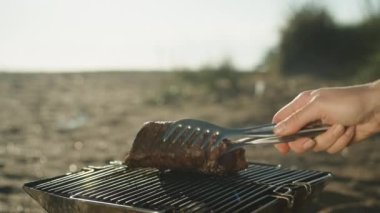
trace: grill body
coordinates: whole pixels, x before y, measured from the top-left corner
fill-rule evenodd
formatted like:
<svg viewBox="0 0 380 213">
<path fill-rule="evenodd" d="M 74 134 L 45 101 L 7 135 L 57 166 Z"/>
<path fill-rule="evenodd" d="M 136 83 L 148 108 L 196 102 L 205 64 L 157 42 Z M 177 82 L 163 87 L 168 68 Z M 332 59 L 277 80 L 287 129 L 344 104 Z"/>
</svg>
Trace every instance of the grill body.
<svg viewBox="0 0 380 213">
<path fill-rule="evenodd" d="M 309 170 L 292 170 L 276 166 L 251 163 L 247 169 L 236 174 L 224 176 L 215 176 L 196 173 L 190 173 L 170 171 L 159 171 L 155 169 L 144 168 L 140 169 L 131 169 L 119 162 L 114 162 L 109 165 L 98 167 L 89 166 L 78 172 L 32 182 L 25 184 L 23 188 L 30 196 L 36 200 L 49 212 L 109 212 L 113 213 L 130 212 L 280 212 L 293 211 L 298 209 L 321 191 L 330 177 L 331 173 Z"/>
</svg>

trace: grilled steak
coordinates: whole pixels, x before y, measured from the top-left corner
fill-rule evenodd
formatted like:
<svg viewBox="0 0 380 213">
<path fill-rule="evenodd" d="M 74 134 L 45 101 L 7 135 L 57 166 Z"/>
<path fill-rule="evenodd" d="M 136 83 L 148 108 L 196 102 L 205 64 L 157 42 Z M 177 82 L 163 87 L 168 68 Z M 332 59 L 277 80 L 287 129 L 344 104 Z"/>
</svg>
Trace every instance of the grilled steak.
<svg viewBox="0 0 380 213">
<path fill-rule="evenodd" d="M 178 143 L 163 142 L 162 137 L 166 129 L 170 126 L 171 122 L 147 122 L 138 133 L 135 139 L 129 154 L 126 156 L 125 163 L 130 167 L 151 167 L 163 170 L 169 169 L 174 170 L 199 171 L 205 173 L 222 174 L 236 172 L 245 169 L 248 165 L 245 158 L 245 151 L 243 148 L 221 155 L 227 148 L 231 142 L 225 139 L 219 147 L 211 149 L 211 145 L 215 142 L 215 138 L 211 138 L 210 146 L 202 150 L 200 144 L 191 145 L 189 142 L 187 145 L 181 145 L 181 140 L 185 139 L 180 137 Z"/>
</svg>

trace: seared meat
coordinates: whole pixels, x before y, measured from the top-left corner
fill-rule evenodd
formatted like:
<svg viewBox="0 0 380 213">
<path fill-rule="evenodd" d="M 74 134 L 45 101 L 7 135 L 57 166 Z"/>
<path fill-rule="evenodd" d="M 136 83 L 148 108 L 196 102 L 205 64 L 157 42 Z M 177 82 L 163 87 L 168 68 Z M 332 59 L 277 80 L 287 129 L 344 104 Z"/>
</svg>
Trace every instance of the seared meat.
<svg viewBox="0 0 380 213">
<path fill-rule="evenodd" d="M 162 142 L 162 137 L 166 129 L 170 126 L 171 122 L 147 122 L 138 133 L 135 139 L 129 154 L 125 159 L 125 163 L 130 167 L 151 167 L 163 170 L 169 169 L 174 170 L 199 171 L 205 173 L 209 173 L 222 174 L 234 172 L 245 169 L 248 165 L 245 158 L 245 151 L 243 148 L 221 155 L 223 152 L 229 145 L 231 141 L 224 140 L 221 146 L 212 150 L 211 149 L 211 145 L 205 150 L 201 149 L 200 144 L 190 145 L 181 145 L 181 140 L 176 143 Z M 215 143 L 215 138 L 211 138 L 211 144 Z M 178 139 L 182 140 L 183 138 Z"/>
</svg>

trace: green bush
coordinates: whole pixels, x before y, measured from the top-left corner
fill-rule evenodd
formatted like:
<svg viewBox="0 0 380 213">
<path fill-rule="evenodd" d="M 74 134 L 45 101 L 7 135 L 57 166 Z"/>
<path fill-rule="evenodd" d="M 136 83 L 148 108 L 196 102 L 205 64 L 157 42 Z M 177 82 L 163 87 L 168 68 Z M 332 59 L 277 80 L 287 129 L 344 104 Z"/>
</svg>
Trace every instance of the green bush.
<svg viewBox="0 0 380 213">
<path fill-rule="evenodd" d="M 356 75 L 354 80 L 359 83 L 361 83 L 370 82 L 375 80 L 380 79 L 380 50 L 379 53 L 378 53 L 370 59 L 370 62 L 361 69 L 360 70 L 357 75 Z"/>
<path fill-rule="evenodd" d="M 281 39 L 278 50 L 279 64 L 278 68 L 280 72 L 285 75 L 306 74 L 327 78 L 343 78 L 355 76 L 360 68 L 366 65 L 370 57 L 375 54 L 380 43 L 380 24 L 378 16 L 372 16 L 360 23 L 349 25 L 344 25 L 336 23 L 327 11 L 322 7 L 317 6 L 313 4 L 307 4 L 295 12 L 290 18 L 286 26 L 283 30 Z"/>
</svg>

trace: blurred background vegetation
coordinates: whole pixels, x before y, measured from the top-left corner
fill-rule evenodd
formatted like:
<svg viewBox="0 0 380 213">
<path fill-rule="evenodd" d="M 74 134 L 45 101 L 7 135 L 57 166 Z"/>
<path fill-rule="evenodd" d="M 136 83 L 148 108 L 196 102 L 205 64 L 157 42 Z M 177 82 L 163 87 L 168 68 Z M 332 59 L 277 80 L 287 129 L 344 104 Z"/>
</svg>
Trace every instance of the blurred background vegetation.
<svg viewBox="0 0 380 213">
<path fill-rule="evenodd" d="M 232 61 L 227 58 L 218 65 L 206 65 L 196 71 L 187 69 L 177 70 L 176 79 L 180 81 L 181 86 L 165 87 L 160 99 L 152 102 L 162 104 L 170 104 L 176 102 L 180 99 L 192 97 L 186 91 L 184 85 L 195 85 L 199 91 L 203 91 L 208 94 L 207 99 L 218 102 L 247 94 L 258 93 L 265 87 L 264 79 L 278 82 L 289 78 L 300 79 L 318 79 L 323 82 L 335 81 L 333 84 L 325 83 L 327 85 L 346 85 L 370 82 L 380 78 L 380 4 L 373 1 L 363 1 L 363 18 L 360 22 L 347 24 L 337 23 L 327 9 L 315 3 L 307 3 L 293 9 L 281 31 L 280 43 L 275 47 L 269 50 L 261 64 L 254 68 L 252 73 L 242 72 L 235 68 Z M 255 80 L 249 80 L 249 76 L 254 76 Z M 202 95 L 193 97 L 206 97 Z"/>
<path fill-rule="evenodd" d="M 319 6 L 314 4 L 306 4 L 298 9 L 291 15 L 282 31 L 282 35 L 280 43 L 274 54 L 270 55 L 266 63 L 278 63 L 277 70 L 268 70 L 272 72 L 279 72 L 286 75 L 309 74 L 313 76 L 327 79 L 332 78 L 356 79 L 366 81 L 380 77 L 379 63 L 380 43 L 380 8 L 369 0 L 366 9 L 367 13 L 364 19 L 360 23 L 346 24 L 340 24 L 335 21 L 325 8 Z"/>
<path fill-rule="evenodd" d="M 223 105 L 232 110 L 237 109 L 242 113 L 234 119 L 227 119 L 227 125 L 235 125 L 242 126 L 257 123 L 268 122 L 274 113 L 301 91 L 319 88 L 326 86 L 345 86 L 375 81 L 380 78 L 380 4 L 372 1 L 367 1 L 363 6 L 363 19 L 357 23 L 343 24 L 336 21 L 327 9 L 315 3 L 307 3 L 293 9 L 287 18 L 285 24 L 282 28 L 280 42 L 267 52 L 261 63 L 250 71 L 243 71 L 238 69 L 230 58 L 226 58 L 218 64 L 207 64 L 198 69 L 176 69 L 169 73 L 156 90 L 145 97 L 144 103 L 151 106 L 162 107 L 174 106 L 178 108 L 183 108 L 190 104 L 202 104 Z M 247 113 L 251 107 L 255 111 Z M 226 121 L 213 118 L 222 123 Z M 233 115 L 239 114 L 234 110 Z"/>
</svg>

